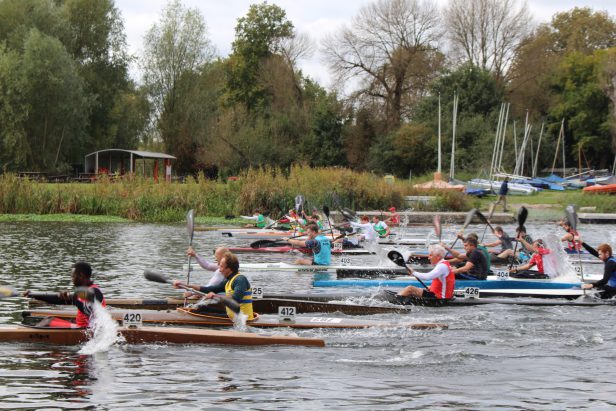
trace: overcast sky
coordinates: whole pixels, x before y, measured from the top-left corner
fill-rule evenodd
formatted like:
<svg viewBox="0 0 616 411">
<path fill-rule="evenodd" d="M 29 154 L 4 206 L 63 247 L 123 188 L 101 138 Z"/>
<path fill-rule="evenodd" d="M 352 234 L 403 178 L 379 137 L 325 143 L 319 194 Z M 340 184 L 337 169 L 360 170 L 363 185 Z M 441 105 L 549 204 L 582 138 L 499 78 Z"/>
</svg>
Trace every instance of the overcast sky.
<svg viewBox="0 0 616 411">
<path fill-rule="evenodd" d="M 340 26 L 349 22 L 362 6 L 372 2 L 365 0 L 270 0 L 268 4 L 276 4 L 285 10 L 288 18 L 299 32 L 307 33 L 318 43 L 324 34 L 333 32 Z M 234 31 L 237 18 L 245 15 L 250 5 L 262 1 L 236 0 L 182 0 L 183 6 L 199 9 L 207 22 L 210 38 L 221 57 L 229 54 L 234 36 Z M 158 20 L 162 10 L 168 4 L 168 0 L 116 0 L 116 5 L 122 14 L 130 53 L 139 56 L 142 50 L 144 33 Z M 569 10 L 574 7 L 590 7 L 595 10 L 607 10 L 612 17 L 616 16 L 616 1 L 610 0 L 528 0 L 528 6 L 536 22 L 546 22 L 557 12 Z M 299 62 L 303 71 L 324 86 L 329 86 L 330 78 L 326 67 L 321 61 L 317 52 L 311 60 Z M 134 66 L 130 73 L 139 80 L 139 70 Z M 447 5 L 447 0 L 436 0 L 442 6 Z"/>
</svg>

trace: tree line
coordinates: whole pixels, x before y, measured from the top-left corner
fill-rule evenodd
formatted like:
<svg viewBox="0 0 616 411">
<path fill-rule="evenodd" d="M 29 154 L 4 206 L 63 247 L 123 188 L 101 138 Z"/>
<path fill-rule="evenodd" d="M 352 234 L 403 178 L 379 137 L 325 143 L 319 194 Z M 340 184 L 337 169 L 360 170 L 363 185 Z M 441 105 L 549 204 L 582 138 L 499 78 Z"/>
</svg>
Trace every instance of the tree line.
<svg viewBox="0 0 616 411">
<path fill-rule="evenodd" d="M 103 148 L 146 148 L 176 155 L 176 170 L 183 174 L 230 175 L 248 167 L 275 166 L 285 169 L 297 163 L 313 166 L 341 166 L 405 176 L 435 170 L 439 107 L 444 151 L 451 148 L 454 95 L 458 98 L 456 121 L 456 168 L 476 172 L 489 163 L 502 102 L 510 102 L 505 168 L 513 169 L 514 138 L 521 144 L 527 112 L 536 145 L 541 123 L 546 126 L 539 158 L 542 166 L 550 166 L 561 122 L 564 118 L 567 164 L 577 163 L 579 152 L 594 167 L 610 167 L 616 149 L 616 20 L 605 12 L 576 8 L 555 14 L 549 23 L 534 25 L 526 4 L 516 0 L 451 0 L 440 10 L 435 0 L 378 0 L 365 6 L 344 26 L 326 36 L 320 45 L 297 30 L 281 7 L 266 2 L 251 5 L 246 15 L 238 17 L 230 55 L 219 57 L 209 37 L 206 17 L 176 0 L 170 1 L 145 37 L 141 56 L 129 56 L 121 16 L 112 0 L 0 0 L 0 167 L 9 170 L 66 170 L 83 161 L 84 154 Z M 330 91 L 300 71 L 299 61 L 318 52 L 335 77 L 335 87 Z M 143 74 L 142 85 L 131 80 L 127 68 L 135 60 Z"/>
</svg>

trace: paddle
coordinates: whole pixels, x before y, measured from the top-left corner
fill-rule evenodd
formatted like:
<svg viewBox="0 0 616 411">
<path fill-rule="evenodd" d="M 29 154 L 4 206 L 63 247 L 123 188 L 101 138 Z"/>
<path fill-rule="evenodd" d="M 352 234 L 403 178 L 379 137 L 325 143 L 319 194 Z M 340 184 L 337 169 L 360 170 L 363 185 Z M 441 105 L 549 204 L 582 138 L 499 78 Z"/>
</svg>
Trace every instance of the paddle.
<svg viewBox="0 0 616 411">
<path fill-rule="evenodd" d="M 492 220 L 490 219 L 492 218 L 496 208 L 496 204 L 495 206 L 494 202 L 490 208 L 488 218 L 487 217 L 486 221 Z M 487 229 L 488 226 L 486 226 L 482 235 L 481 240 L 483 242 Z M 492 229 L 491 225 L 490 228 Z"/>
<path fill-rule="evenodd" d="M 327 219 L 329 227 L 331 228 L 332 227 L 330 219 L 330 210 L 328 206 L 326 205 L 323 206 L 323 211 Z M 332 241 L 334 241 L 334 237 L 333 230 L 331 232 Z"/>
<path fill-rule="evenodd" d="M 16 290 L 11 287 L 5 286 L 0 286 L 0 298 L 6 298 L 15 297 L 20 295 Z"/>
<path fill-rule="evenodd" d="M 528 216 L 528 210 L 523 206 L 519 208 L 517 214 L 518 228 L 516 231 L 519 235 L 525 223 Z M 514 248 L 513 255 L 510 262 L 509 269 L 511 269 L 512 268 L 514 263 L 518 245 L 520 241 L 516 241 Z"/>
<path fill-rule="evenodd" d="M 412 273 L 406 263 L 401 253 L 395 250 L 390 250 L 387 255 L 389 259 L 397 265 L 406 268 L 409 273 Z M 426 290 L 430 290 L 427 286 L 422 280 L 415 276 L 415 277 Z"/>
<path fill-rule="evenodd" d="M 487 218 L 479 210 L 476 210 L 476 213 L 477 217 L 493 231 L 494 231 L 494 229 Z M 481 241 L 482 243 L 485 235 L 485 231 L 487 230 L 484 230 L 484 234 L 482 236 Z"/>
<path fill-rule="evenodd" d="M 152 270 L 144 270 L 144 276 L 147 280 L 155 282 L 162 283 L 173 284 L 172 280 L 167 278 L 160 272 Z M 224 305 L 236 313 L 240 313 L 240 305 L 232 298 L 225 296 L 217 295 L 212 299 L 221 301 Z M 180 285 L 179 287 L 192 292 L 199 295 L 206 296 L 207 294 L 189 287 Z"/>
<path fill-rule="evenodd" d="M 569 225 L 575 233 L 576 231 L 577 233 L 578 218 L 575 205 L 568 205 L 565 210 L 567 220 Z M 581 259 L 579 243 L 579 239 L 575 241 L 575 236 L 572 232 L 573 242 L 577 244 L 576 247 L 580 269 L 580 273 L 582 284 L 584 281 L 583 265 L 581 263 Z"/>
<path fill-rule="evenodd" d="M 194 234 L 194 212 L 191 208 L 186 215 L 186 226 L 187 232 L 189 239 L 189 248 L 192 247 L 193 240 Z M 192 256 L 188 254 L 188 261 L 187 284 L 190 284 L 191 264 L 191 260 Z M 187 300 L 185 297 L 184 304 L 185 305 L 187 304 Z"/>
<path fill-rule="evenodd" d="M 439 244 L 441 241 L 441 234 L 442 236 L 441 226 L 440 215 L 438 214 L 434 216 L 433 221 L 433 222 L 435 233 L 437 236 L 439 240 Z"/>
<path fill-rule="evenodd" d="M 470 224 L 473 218 L 477 212 L 478 211 L 475 207 L 467 213 L 462 230 L 461 229 L 461 233 L 462 235 L 464 231 Z M 459 239 L 457 235 L 454 241 L 449 248 L 453 248 Z"/>
</svg>

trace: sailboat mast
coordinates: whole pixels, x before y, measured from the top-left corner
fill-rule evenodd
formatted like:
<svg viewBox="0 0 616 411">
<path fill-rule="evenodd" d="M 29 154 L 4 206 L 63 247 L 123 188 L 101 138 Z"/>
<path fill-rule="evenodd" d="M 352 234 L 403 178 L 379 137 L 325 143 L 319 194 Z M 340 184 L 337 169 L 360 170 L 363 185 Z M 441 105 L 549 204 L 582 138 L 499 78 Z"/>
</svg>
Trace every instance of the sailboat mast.
<svg viewBox="0 0 616 411">
<path fill-rule="evenodd" d="M 438 158 L 437 171 L 440 175 L 441 171 L 442 160 L 441 147 L 441 97 L 439 92 L 438 101 Z"/>
</svg>

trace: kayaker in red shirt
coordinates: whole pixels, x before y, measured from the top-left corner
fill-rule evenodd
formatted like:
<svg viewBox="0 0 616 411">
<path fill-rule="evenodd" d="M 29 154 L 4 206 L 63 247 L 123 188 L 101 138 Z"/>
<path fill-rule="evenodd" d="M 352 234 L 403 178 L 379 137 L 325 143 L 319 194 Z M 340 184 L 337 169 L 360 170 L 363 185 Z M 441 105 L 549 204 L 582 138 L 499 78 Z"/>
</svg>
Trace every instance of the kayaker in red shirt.
<svg viewBox="0 0 616 411">
<path fill-rule="evenodd" d="M 549 275 L 545 272 L 543 259 L 545 255 L 549 254 L 550 250 L 544 248 L 543 240 L 539 239 L 530 244 L 521 236 L 518 236 L 518 241 L 520 241 L 526 249 L 532 250 L 534 252 L 529 261 L 523 264 L 509 270 L 511 277 L 518 278 L 549 278 Z M 536 271 L 529 270 L 536 265 L 537 269 Z"/>
<path fill-rule="evenodd" d="M 73 265 L 71 273 L 73 285 L 77 288 L 86 288 L 88 292 L 77 291 L 79 292 L 71 293 L 65 291 L 54 294 L 41 294 L 33 293 L 29 290 L 24 292 L 24 296 L 35 298 L 51 304 L 70 305 L 75 305 L 78 310 L 75 323 L 67 320 L 54 317 L 48 317 L 39 322 L 36 326 L 41 326 L 63 328 L 84 328 L 89 326 L 92 315 L 94 311 L 93 306 L 95 302 L 99 303 L 104 307 L 106 304 L 103 294 L 99 287 L 91 281 L 92 269 L 89 263 L 83 262 L 78 262 Z"/>
<path fill-rule="evenodd" d="M 441 245 L 431 245 L 429 248 L 429 253 L 428 257 L 430 261 L 435 267 L 430 272 L 426 273 L 413 272 L 412 268 L 407 268 L 410 274 L 424 281 L 432 281 L 428 289 L 411 286 L 407 286 L 397 294 L 402 297 L 430 298 L 443 299 L 449 299 L 453 298 L 455 282 L 455 275 L 449 263 L 444 258 L 446 251 Z"/>
</svg>

